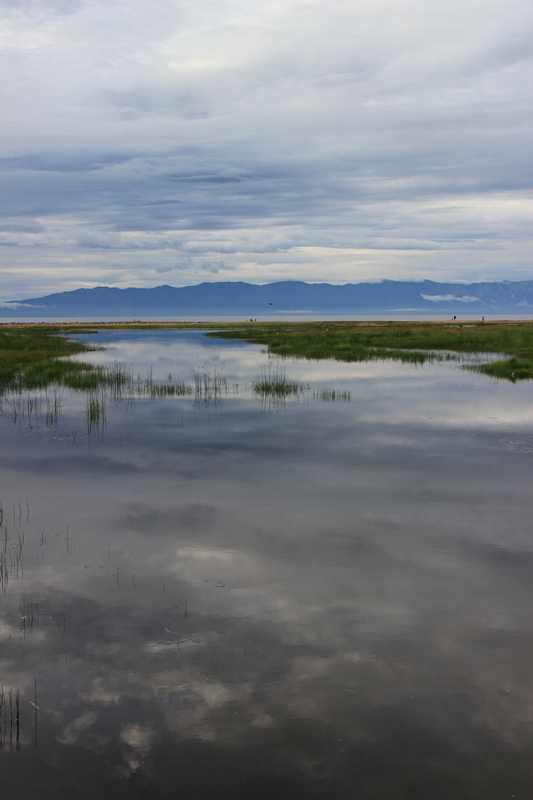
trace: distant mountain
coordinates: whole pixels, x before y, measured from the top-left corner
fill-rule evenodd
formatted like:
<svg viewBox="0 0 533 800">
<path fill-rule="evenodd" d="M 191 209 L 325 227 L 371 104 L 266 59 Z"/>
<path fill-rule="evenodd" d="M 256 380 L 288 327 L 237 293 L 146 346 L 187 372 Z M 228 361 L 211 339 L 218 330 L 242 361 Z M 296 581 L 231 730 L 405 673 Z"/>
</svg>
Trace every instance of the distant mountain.
<svg viewBox="0 0 533 800">
<path fill-rule="evenodd" d="M 141 288 L 120 289 L 108 287 L 82 289 L 4 303 L 0 307 L 0 317 L 109 317 L 241 315 L 246 317 L 269 314 L 382 314 L 445 313 L 450 314 L 519 313 L 533 313 L 533 281 L 474 283 L 470 284 L 440 283 L 431 281 L 411 282 L 386 280 L 382 282 L 338 285 L 286 281 L 263 285 L 257 285 L 240 282 L 216 282 L 184 287 L 161 286 L 147 289 Z"/>
</svg>

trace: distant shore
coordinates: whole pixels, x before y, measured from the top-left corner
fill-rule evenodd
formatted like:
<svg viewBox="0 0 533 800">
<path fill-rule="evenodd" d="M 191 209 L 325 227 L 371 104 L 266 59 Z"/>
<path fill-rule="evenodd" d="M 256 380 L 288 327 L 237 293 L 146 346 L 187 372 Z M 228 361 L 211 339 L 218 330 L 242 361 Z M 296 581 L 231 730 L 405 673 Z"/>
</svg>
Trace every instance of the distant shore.
<svg viewBox="0 0 533 800">
<path fill-rule="evenodd" d="M 151 329 L 155 328 L 170 329 L 199 329 L 216 327 L 228 328 L 248 326 L 252 327 L 278 327 L 284 324 L 299 327 L 307 327 L 311 324 L 339 326 L 344 327 L 349 326 L 358 327 L 391 325 L 422 326 L 434 325 L 438 326 L 454 324 L 459 325 L 522 326 L 526 327 L 533 326 L 533 319 L 505 317 L 501 315 L 487 315 L 483 323 L 479 316 L 459 316 L 454 320 L 439 315 L 439 319 L 429 319 L 422 317 L 418 319 L 397 319 L 384 317 L 359 319 L 328 319 L 324 317 L 308 319 L 294 318 L 282 319 L 227 319 L 221 320 L 216 318 L 197 320 L 101 320 L 94 321 L 89 318 L 85 320 L 62 321 L 20 321 L 0 320 L 0 328 L 50 328 L 73 329 L 93 328 L 104 329 Z"/>
</svg>

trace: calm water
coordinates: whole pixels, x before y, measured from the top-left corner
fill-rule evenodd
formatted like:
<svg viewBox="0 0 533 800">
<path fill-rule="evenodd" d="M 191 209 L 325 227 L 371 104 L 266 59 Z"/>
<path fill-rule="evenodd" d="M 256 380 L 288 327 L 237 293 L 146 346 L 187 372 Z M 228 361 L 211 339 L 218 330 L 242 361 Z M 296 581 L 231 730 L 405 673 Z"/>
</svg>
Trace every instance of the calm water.
<svg viewBox="0 0 533 800">
<path fill-rule="evenodd" d="M 3 592 L 0 596 L 2 798 L 36 798 L 347 798 L 405 800 L 533 797 L 532 750 L 533 429 L 531 384 L 500 383 L 451 362 L 422 367 L 392 363 L 284 362 L 287 376 L 310 385 L 283 403 L 255 396 L 249 382 L 276 365 L 259 347 L 210 339 L 188 332 L 121 333 L 93 336 L 111 349 L 88 356 L 96 363 L 115 360 L 134 364 L 134 372 L 162 382 L 170 372 L 191 387 L 184 397 L 106 401 L 105 419 L 88 432 L 85 396 L 64 392 L 60 414 L 16 414 L 6 402 L 0 424 L 0 498 L 4 505 Z M 194 372 L 214 377 L 218 391 L 194 395 Z"/>
</svg>

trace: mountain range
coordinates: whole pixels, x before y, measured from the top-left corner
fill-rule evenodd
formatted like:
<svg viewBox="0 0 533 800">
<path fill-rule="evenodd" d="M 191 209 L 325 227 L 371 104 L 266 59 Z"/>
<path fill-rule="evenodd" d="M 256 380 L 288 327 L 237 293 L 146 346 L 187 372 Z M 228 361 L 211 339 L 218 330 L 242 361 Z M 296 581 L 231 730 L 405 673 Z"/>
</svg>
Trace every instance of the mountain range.
<svg viewBox="0 0 533 800">
<path fill-rule="evenodd" d="M 427 280 L 419 282 L 385 280 L 378 283 L 363 283 L 339 285 L 286 281 L 260 285 L 238 282 L 205 282 L 195 286 L 175 287 L 165 285 L 152 288 L 126 288 L 100 287 L 62 292 L 40 297 L 5 302 L 0 305 L 0 317 L 112 317 L 242 315 L 246 316 L 290 314 L 400 314 L 433 313 L 438 314 L 533 313 L 533 281 L 460 283 L 441 283 Z"/>
</svg>

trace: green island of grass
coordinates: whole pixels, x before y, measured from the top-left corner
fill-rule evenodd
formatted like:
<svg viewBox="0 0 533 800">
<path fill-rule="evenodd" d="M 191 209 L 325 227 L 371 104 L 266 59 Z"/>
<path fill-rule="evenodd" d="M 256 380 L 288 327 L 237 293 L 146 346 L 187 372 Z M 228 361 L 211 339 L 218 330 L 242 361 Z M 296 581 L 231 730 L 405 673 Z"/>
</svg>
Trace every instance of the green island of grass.
<svg viewBox="0 0 533 800">
<path fill-rule="evenodd" d="M 492 377 L 514 381 L 533 378 L 533 322 L 456 323 L 398 322 L 293 322 L 287 323 L 233 323 L 217 324 L 199 323 L 73 324 L 61 325 L 25 324 L 0 326 L 0 392 L 42 388 L 54 384 L 74 389 L 90 391 L 102 386 L 116 387 L 118 383 L 131 379 L 125 371 L 99 366 L 70 358 L 85 352 L 100 349 L 95 343 L 78 342 L 68 336 L 74 333 L 95 333 L 99 330 L 203 329 L 211 337 L 245 341 L 262 345 L 273 355 L 299 357 L 313 360 L 332 359 L 349 362 L 389 359 L 420 364 L 440 358 L 454 358 L 459 353 L 480 354 L 502 354 L 503 359 L 474 365 L 475 369 Z"/>
<path fill-rule="evenodd" d="M 39 389 L 54 384 L 80 390 L 93 390 L 110 381 L 110 370 L 80 361 L 72 361 L 71 356 L 85 352 L 103 349 L 91 344 L 78 342 L 63 335 L 64 329 L 53 326 L 28 326 L 15 328 L 4 326 L 0 329 L 0 392 Z"/>
<path fill-rule="evenodd" d="M 390 359 L 421 364 L 439 358 L 453 358 L 455 354 L 503 354 L 505 359 L 475 365 L 475 369 L 493 377 L 514 381 L 533 378 L 533 324 L 526 322 L 464 323 L 390 322 L 325 322 L 321 323 L 298 323 L 287 325 L 248 325 L 237 331 L 221 331 L 207 334 L 218 338 L 238 339 L 268 347 L 268 352 L 276 355 L 299 357 L 315 360 L 328 359 L 351 362 Z"/>
</svg>

